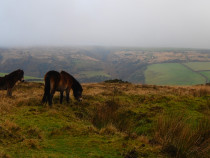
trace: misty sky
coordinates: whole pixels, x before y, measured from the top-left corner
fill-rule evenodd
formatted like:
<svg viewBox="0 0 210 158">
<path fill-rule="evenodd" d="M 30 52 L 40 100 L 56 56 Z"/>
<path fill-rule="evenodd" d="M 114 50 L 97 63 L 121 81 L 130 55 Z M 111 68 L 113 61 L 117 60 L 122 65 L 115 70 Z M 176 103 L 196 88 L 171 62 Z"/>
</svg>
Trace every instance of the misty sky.
<svg viewBox="0 0 210 158">
<path fill-rule="evenodd" d="M 84 45 L 115 46 L 127 46 L 150 47 L 181 47 L 204 48 L 210 48 L 210 0 L 0 0 L 0 46 L 61 46 Z"/>
</svg>

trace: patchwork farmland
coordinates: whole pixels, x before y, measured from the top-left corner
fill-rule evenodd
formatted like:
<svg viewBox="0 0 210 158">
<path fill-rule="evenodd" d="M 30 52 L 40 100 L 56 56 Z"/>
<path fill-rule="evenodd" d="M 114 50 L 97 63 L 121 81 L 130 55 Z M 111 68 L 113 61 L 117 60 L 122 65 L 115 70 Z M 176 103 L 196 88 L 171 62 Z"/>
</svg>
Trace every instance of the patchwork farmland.
<svg viewBox="0 0 210 158">
<path fill-rule="evenodd" d="M 167 85 L 187 85 L 204 84 L 210 81 L 210 62 L 190 62 L 188 63 L 167 63 L 155 64 L 149 65 L 144 73 L 145 77 L 145 83 L 148 84 Z"/>
</svg>

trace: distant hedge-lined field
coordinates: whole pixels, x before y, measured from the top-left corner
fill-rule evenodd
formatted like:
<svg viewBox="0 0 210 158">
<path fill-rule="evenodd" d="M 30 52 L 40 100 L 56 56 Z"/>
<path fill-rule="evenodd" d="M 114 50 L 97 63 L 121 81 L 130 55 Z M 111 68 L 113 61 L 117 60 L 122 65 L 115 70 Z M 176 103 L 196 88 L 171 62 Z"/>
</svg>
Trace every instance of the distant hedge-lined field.
<svg viewBox="0 0 210 158">
<path fill-rule="evenodd" d="M 204 68 L 209 69 L 208 64 L 207 62 L 197 62 L 195 63 L 186 63 L 187 66 L 185 66 L 179 63 L 169 63 L 153 64 L 148 66 L 144 74 L 145 76 L 145 83 L 148 84 L 167 85 L 187 85 L 204 84 L 206 81 L 204 77 L 200 74 L 194 71 L 199 70 L 204 70 Z M 208 76 L 209 73 L 204 72 L 203 74 Z M 192 68 L 188 68 L 189 65 Z M 207 67 L 206 65 L 207 63 Z M 197 64 L 197 68 L 196 66 Z"/>
</svg>

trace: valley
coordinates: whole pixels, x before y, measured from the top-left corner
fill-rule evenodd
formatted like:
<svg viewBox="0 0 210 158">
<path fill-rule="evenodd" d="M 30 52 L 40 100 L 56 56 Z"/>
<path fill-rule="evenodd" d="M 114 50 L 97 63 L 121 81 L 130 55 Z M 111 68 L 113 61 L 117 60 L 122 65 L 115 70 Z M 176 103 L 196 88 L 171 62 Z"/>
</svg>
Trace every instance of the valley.
<svg viewBox="0 0 210 158">
<path fill-rule="evenodd" d="M 135 83 L 139 83 L 163 85 L 183 85 L 204 84 L 209 82 L 210 64 L 210 50 L 198 49 L 165 48 L 154 48 L 110 47 L 37 47 L 32 48 L 0 48 L 0 72 L 7 73 L 19 68 L 24 70 L 26 76 L 31 76 L 39 78 L 43 78 L 45 73 L 50 70 L 55 70 L 59 71 L 64 70 L 76 77 L 81 83 L 100 82 L 116 78 Z M 178 82 L 176 79 L 180 78 Z"/>
</svg>

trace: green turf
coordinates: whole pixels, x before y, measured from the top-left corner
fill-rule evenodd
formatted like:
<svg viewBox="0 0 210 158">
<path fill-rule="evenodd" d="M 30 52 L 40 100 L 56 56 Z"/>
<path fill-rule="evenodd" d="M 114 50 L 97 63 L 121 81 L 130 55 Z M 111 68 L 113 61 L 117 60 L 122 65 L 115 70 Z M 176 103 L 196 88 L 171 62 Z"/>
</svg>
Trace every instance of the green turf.
<svg viewBox="0 0 210 158">
<path fill-rule="evenodd" d="M 200 75 L 190 70 L 184 66 L 178 63 L 165 63 L 161 64 L 153 64 L 148 66 L 144 74 L 145 74 L 145 83 L 148 84 L 167 85 L 190 85 L 201 84 L 205 83 L 205 79 Z"/>
<path fill-rule="evenodd" d="M 32 138 L 38 142 L 38 145 L 33 147 L 29 146 L 23 141 L 22 143 L 10 144 L 9 147 L 4 149 L 4 153 L 9 153 L 14 157 L 28 157 L 35 156 L 70 157 L 86 157 L 89 155 L 95 156 L 106 155 L 106 157 L 119 157 L 114 149 L 109 146 L 113 144 L 112 141 L 116 137 L 109 137 L 92 134 L 90 137 L 88 134 L 88 123 L 80 121 L 70 115 L 75 115 L 70 108 L 65 107 L 65 112 L 63 109 L 59 112 L 54 114 L 52 110 L 45 110 L 39 107 L 28 107 L 24 106 L 24 107 L 18 109 L 11 117 L 6 119 L 13 119 L 17 125 L 21 127 L 21 132 L 26 134 L 28 129 L 33 128 L 39 129 L 41 134 L 43 134 L 43 138 L 39 138 L 25 134 L 26 139 Z M 18 152 L 15 152 L 15 149 L 18 149 Z M 69 129 L 65 129 L 65 127 L 69 127 Z M 99 147 L 98 143 L 102 144 Z M 111 143 L 107 141 L 110 139 Z M 40 114 L 35 114 L 37 112 Z M 51 131 L 55 131 L 54 133 Z"/>
<path fill-rule="evenodd" d="M 189 62 L 184 64 L 186 65 L 192 69 L 196 71 L 209 70 L 210 70 L 210 62 Z"/>
</svg>

